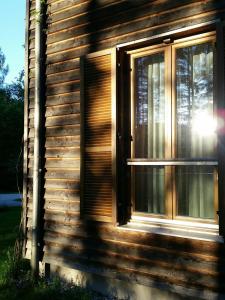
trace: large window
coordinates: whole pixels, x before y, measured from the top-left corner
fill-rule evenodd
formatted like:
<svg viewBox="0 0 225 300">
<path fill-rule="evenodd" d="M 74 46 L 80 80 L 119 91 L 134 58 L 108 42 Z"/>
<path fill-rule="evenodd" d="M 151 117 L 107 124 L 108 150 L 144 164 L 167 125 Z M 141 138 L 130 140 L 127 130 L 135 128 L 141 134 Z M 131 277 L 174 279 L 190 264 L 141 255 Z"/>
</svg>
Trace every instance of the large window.
<svg viewBox="0 0 225 300">
<path fill-rule="evenodd" d="M 217 159 L 216 114 L 216 102 L 214 94 L 215 39 L 213 33 L 203 36 L 175 41 L 169 44 L 164 44 L 130 52 L 132 73 L 131 80 L 131 122 L 133 141 L 131 147 L 131 158 L 128 162 L 132 169 L 132 190 L 133 214 L 171 219 L 192 220 L 203 222 L 218 222 L 216 213 L 218 204 L 217 185 Z"/>
</svg>

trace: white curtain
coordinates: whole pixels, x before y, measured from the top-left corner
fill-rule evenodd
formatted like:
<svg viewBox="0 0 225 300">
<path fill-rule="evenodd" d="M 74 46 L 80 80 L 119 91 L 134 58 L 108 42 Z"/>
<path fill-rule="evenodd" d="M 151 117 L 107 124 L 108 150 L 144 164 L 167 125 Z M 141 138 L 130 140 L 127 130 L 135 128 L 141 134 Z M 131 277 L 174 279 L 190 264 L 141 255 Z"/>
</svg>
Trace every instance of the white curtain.
<svg viewBox="0 0 225 300">
<path fill-rule="evenodd" d="M 135 138 L 136 144 L 135 151 L 136 157 L 155 159 L 163 159 L 165 156 L 165 72 L 164 53 L 158 53 L 146 57 L 137 59 L 136 70 L 137 83 L 136 84 L 136 127 Z M 136 201 L 135 207 L 137 211 L 140 211 L 157 214 L 165 214 L 164 168 L 160 167 L 154 167 L 148 166 L 144 167 L 136 167 L 135 178 L 135 189 L 136 193 L 135 197 Z"/>
<path fill-rule="evenodd" d="M 213 49 L 212 42 L 184 48 L 177 50 L 177 72 L 176 76 L 177 88 L 177 154 L 179 158 L 196 159 L 201 158 L 209 159 L 214 157 L 215 140 L 216 138 L 212 127 L 214 126 L 213 113 Z M 177 167 L 176 173 L 177 177 L 177 188 L 178 214 L 188 216 L 200 218 L 214 218 L 214 207 L 213 202 L 214 196 L 214 183 L 213 168 L 209 166 L 190 166 L 188 167 Z"/>
<path fill-rule="evenodd" d="M 152 63 L 148 65 L 148 158 L 157 159 L 163 159 L 165 156 L 165 72 L 164 68 L 165 68 L 164 60 L 160 59 L 155 58 Z M 155 213 L 164 213 L 164 193 L 164 168 L 158 168 L 148 167 L 149 169 L 147 180 L 148 208 L 148 212 Z"/>
</svg>

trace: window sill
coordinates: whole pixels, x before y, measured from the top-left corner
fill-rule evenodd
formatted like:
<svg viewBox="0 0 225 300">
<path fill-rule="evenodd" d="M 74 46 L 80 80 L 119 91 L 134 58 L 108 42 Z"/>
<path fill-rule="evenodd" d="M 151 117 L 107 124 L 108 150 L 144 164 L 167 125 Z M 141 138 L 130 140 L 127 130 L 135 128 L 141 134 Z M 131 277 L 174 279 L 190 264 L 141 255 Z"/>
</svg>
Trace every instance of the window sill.
<svg viewBox="0 0 225 300">
<path fill-rule="evenodd" d="M 150 218 L 140 217 L 134 216 L 130 222 L 125 225 L 121 226 L 121 229 L 136 231 L 145 232 L 170 236 L 201 240 L 206 241 L 211 241 L 220 243 L 224 243 L 224 238 L 219 235 L 219 226 L 214 224 L 206 224 L 194 222 L 189 222 L 174 220 L 170 220 Z"/>
</svg>

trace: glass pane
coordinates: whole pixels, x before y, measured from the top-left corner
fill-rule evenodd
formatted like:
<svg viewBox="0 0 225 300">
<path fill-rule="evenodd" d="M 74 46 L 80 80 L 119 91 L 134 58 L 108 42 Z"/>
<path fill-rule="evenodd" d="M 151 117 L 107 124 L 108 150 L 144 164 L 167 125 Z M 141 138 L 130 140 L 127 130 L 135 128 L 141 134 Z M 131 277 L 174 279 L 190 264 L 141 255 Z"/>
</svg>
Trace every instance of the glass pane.
<svg viewBox="0 0 225 300">
<path fill-rule="evenodd" d="M 197 218 L 210 219 L 214 219 L 214 166 L 183 166 L 181 167 L 176 167 L 176 177 L 177 199 L 177 214 L 180 216 L 184 216 Z"/>
<path fill-rule="evenodd" d="M 164 167 L 137 166 L 134 173 L 135 189 L 135 211 L 148 213 L 161 214 L 165 214 L 165 208 L 164 197 L 165 199 Z"/>
<path fill-rule="evenodd" d="M 213 49 L 213 43 L 210 42 L 205 43 L 188 47 L 177 49 L 176 54 L 176 120 L 177 124 L 176 128 L 177 150 L 177 157 L 184 158 L 214 157 L 215 143 L 216 138 L 215 133 L 216 125 L 213 116 Z"/>
<path fill-rule="evenodd" d="M 135 78 L 136 78 L 134 86 L 135 90 L 135 116 L 134 120 L 135 124 L 135 150 L 134 157 L 139 158 L 164 158 L 165 130 L 165 95 L 164 52 L 155 54 L 135 59 Z"/>
</svg>

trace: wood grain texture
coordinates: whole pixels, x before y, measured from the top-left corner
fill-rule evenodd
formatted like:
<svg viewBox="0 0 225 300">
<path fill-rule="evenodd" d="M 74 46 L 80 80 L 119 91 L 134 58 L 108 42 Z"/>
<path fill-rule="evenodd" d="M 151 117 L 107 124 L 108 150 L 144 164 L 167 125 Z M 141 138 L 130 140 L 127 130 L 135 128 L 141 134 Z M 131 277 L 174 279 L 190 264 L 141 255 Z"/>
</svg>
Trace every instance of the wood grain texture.
<svg viewBox="0 0 225 300">
<path fill-rule="evenodd" d="M 66 265 L 72 268 L 82 268 L 105 275 L 115 276 L 143 284 L 150 285 L 152 281 L 167 284 L 176 284 L 190 288 L 218 291 L 224 291 L 225 250 L 223 244 L 135 231 L 128 231 L 112 225 L 112 186 L 113 179 L 112 158 L 112 145 L 111 92 L 112 86 L 110 80 L 112 69 L 107 55 L 89 60 L 86 65 L 86 97 L 89 101 L 85 103 L 83 115 L 81 117 L 81 81 L 80 58 L 96 52 L 114 47 L 119 44 L 133 42 L 180 29 L 221 18 L 225 19 L 225 1 L 203 0 L 187 0 L 181 1 L 151 0 L 130 1 L 122 0 L 48 0 L 46 57 L 45 138 L 45 158 L 43 192 L 45 201 L 44 206 L 45 234 L 44 261 Z M 27 63 L 29 67 L 28 78 L 27 123 L 27 194 L 26 198 L 27 214 L 27 235 L 28 241 L 26 247 L 28 257 L 30 252 L 30 235 L 32 223 L 32 182 L 34 126 L 33 122 L 34 108 L 34 74 L 35 54 L 34 49 L 35 21 L 32 12 L 29 21 L 29 34 Z M 86 170 L 84 175 L 84 196 L 89 204 L 84 209 L 83 220 L 80 215 L 80 176 L 81 164 L 80 150 L 83 146 L 80 135 L 82 117 L 85 123 L 84 134 L 84 166 Z M 85 215 L 92 216 L 92 220 L 98 219 L 98 222 L 84 220 Z M 32 0 L 30 10 L 34 12 L 36 2 Z"/>
<path fill-rule="evenodd" d="M 112 58 L 110 53 L 103 55 L 99 55 L 92 57 L 85 57 L 83 64 L 83 130 L 84 134 L 83 155 L 83 166 L 84 170 L 83 181 L 82 215 L 86 218 L 96 219 L 103 218 L 107 221 L 112 221 L 112 150 L 111 146 L 112 134 L 112 120 L 111 113 L 112 109 L 111 86 L 111 62 Z M 107 146 L 107 151 L 105 151 Z"/>
</svg>

